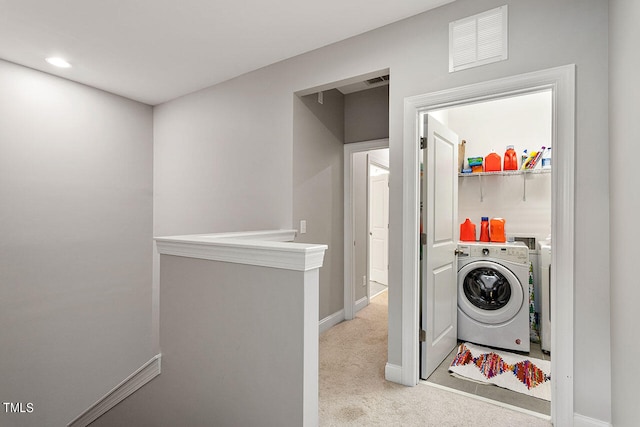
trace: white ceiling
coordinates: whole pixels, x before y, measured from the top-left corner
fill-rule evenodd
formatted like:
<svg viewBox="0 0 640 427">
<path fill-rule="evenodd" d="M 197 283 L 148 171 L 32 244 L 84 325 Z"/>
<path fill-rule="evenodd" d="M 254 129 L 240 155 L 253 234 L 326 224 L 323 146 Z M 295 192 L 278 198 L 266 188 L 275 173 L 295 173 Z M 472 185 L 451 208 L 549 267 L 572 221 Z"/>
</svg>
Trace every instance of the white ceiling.
<svg viewBox="0 0 640 427">
<path fill-rule="evenodd" d="M 320 0 L 16 0 L 0 0 L 0 58 L 150 104 L 155 105 L 262 67 L 414 15 L 455 0 Z M 67 69 L 54 68 L 43 60 L 51 56 L 65 57 L 73 66 Z"/>
</svg>

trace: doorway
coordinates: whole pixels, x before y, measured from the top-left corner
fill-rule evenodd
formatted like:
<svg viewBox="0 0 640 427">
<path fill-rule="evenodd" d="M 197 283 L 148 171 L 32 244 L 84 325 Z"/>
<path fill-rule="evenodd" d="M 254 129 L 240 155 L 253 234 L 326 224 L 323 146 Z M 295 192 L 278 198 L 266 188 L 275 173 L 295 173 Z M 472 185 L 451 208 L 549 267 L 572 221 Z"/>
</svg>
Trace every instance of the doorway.
<svg viewBox="0 0 640 427">
<path fill-rule="evenodd" d="M 368 249 L 368 279 L 369 288 L 367 292 L 369 300 L 388 289 L 388 250 L 389 228 L 389 181 L 388 148 L 379 153 L 375 152 L 368 153 L 368 178 L 369 182 L 368 189 L 368 230 L 369 236 Z M 379 154 L 384 154 L 387 161 L 384 163 L 375 156 Z"/>
<path fill-rule="evenodd" d="M 384 139 L 346 144 L 344 148 L 344 175 L 345 179 L 344 198 L 344 260 L 344 312 L 346 321 L 353 319 L 358 311 L 366 306 L 373 297 L 383 289 L 385 279 L 379 270 L 384 268 L 388 254 L 388 242 L 383 243 L 376 238 L 378 248 L 371 250 L 372 230 L 372 214 L 378 215 L 375 221 L 380 220 L 378 232 L 383 233 L 383 226 L 388 217 L 388 187 L 386 194 L 373 202 L 378 206 L 371 208 L 371 181 L 380 182 L 388 182 L 389 158 L 388 139 Z M 378 270 L 373 276 L 381 282 L 371 283 L 373 267 Z M 370 176 L 376 168 L 378 178 Z M 380 257 L 375 262 L 371 262 L 372 256 Z M 388 240 L 388 221 L 386 235 L 384 240 Z"/>
<path fill-rule="evenodd" d="M 551 359 L 550 347 L 540 344 L 540 314 L 548 308 L 548 299 L 541 305 L 540 295 L 541 285 L 537 243 L 549 242 L 551 231 L 551 162 L 543 168 L 540 160 L 534 169 L 521 169 L 523 153 L 551 152 L 552 128 L 552 92 L 547 89 L 541 91 L 457 106 L 427 113 L 464 140 L 465 155 L 461 153 L 453 175 L 456 182 L 458 214 L 452 224 L 456 232 L 466 219 L 477 225 L 479 231 L 481 217 L 504 218 L 505 243 L 465 243 L 457 247 L 463 251 L 457 262 L 457 305 L 465 310 L 457 309 L 457 342 L 443 346 L 444 357 L 441 363 L 432 358 L 434 365 L 429 369 L 422 363 L 422 378 L 428 382 L 448 389 L 489 399 L 500 404 L 513 406 L 550 416 L 549 383 L 535 386 L 535 396 L 517 392 L 517 383 L 511 389 L 493 386 L 489 383 L 480 384 L 449 373 L 449 367 L 457 355 L 459 345 L 467 342 L 499 354 L 532 362 L 537 368 L 548 367 Z M 502 155 L 510 145 L 518 154 L 516 171 L 469 173 L 468 158 L 485 158 L 490 153 L 500 156 L 502 170 Z M 495 250 L 498 258 L 487 263 L 486 256 L 468 253 L 472 247 Z M 480 285 L 490 283 L 503 291 L 485 293 Z M 517 252 L 518 256 L 499 254 L 498 249 Z M 459 166 L 467 173 L 459 173 Z M 462 283 L 470 286 L 461 289 Z M 429 304 L 423 301 L 423 308 Z"/>
<path fill-rule="evenodd" d="M 416 385 L 419 380 L 419 335 L 418 326 L 420 312 L 419 301 L 419 240 L 419 199 L 418 194 L 419 160 L 419 121 L 423 113 L 456 105 L 460 105 L 539 91 L 547 89 L 552 91 L 553 111 L 552 145 L 554 149 L 554 169 L 552 173 L 552 264 L 556 265 L 551 274 L 552 291 L 551 317 L 556 320 L 552 323 L 551 345 L 555 349 L 552 364 L 555 379 L 552 389 L 551 419 L 554 424 L 571 425 L 573 417 L 573 376 L 572 372 L 573 350 L 574 229 L 575 111 L 575 65 L 571 65 L 467 86 L 459 88 L 405 99 L 405 121 L 403 147 L 403 209 L 402 322 L 402 367 L 400 373 L 403 385 Z"/>
<path fill-rule="evenodd" d="M 320 242 L 328 244 L 332 249 L 325 257 L 325 262 L 320 272 L 320 332 L 324 331 L 346 319 L 353 319 L 354 303 L 345 305 L 345 298 L 352 302 L 356 290 L 366 293 L 360 278 L 356 284 L 351 274 L 352 252 L 353 241 L 345 246 L 345 230 L 351 226 L 350 215 L 343 204 L 351 202 L 344 198 L 344 193 L 349 191 L 347 170 L 351 171 L 351 164 L 345 165 L 345 154 L 355 147 L 360 151 L 388 147 L 388 136 L 389 108 L 388 104 L 389 84 L 389 70 L 385 69 L 343 80 L 299 91 L 293 95 L 294 119 L 293 171 L 294 175 L 293 212 L 293 222 L 300 225 L 300 232 L 296 238 L 299 243 Z M 375 141 L 363 149 L 361 141 Z M 384 137 L 384 143 L 374 143 Z M 368 273 L 364 269 L 359 278 Z"/>
</svg>

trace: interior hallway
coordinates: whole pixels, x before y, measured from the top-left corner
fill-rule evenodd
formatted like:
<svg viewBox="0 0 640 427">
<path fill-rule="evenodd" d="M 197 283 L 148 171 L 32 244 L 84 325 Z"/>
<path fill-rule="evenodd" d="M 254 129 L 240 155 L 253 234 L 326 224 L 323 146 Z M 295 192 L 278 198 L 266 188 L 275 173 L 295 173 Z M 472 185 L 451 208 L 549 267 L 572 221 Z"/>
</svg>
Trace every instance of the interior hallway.
<svg viewBox="0 0 640 427">
<path fill-rule="evenodd" d="M 518 412 L 437 388 L 422 382 L 415 387 L 407 387 L 386 381 L 383 376 L 387 357 L 387 292 L 383 292 L 371 301 L 370 305 L 360 311 L 354 320 L 342 322 L 320 335 L 319 360 L 319 426 L 484 426 L 488 427 L 522 425 L 533 427 L 542 426 L 551 426 L 550 422 L 534 416 Z"/>
</svg>

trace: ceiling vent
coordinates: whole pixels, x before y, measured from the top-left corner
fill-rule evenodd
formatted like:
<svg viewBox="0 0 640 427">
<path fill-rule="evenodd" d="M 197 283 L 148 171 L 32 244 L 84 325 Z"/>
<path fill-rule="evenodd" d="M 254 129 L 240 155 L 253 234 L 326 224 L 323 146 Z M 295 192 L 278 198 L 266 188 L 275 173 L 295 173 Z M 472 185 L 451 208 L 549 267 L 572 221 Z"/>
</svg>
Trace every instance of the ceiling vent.
<svg viewBox="0 0 640 427">
<path fill-rule="evenodd" d="M 382 84 L 380 83 L 385 83 L 389 81 L 389 75 L 383 75 L 385 76 L 381 76 L 366 80 L 365 82 L 368 86 Z"/>
<path fill-rule="evenodd" d="M 469 17 L 449 23 L 449 72 L 453 72 L 508 59 L 508 41 L 507 4 L 500 7 Z"/>
</svg>

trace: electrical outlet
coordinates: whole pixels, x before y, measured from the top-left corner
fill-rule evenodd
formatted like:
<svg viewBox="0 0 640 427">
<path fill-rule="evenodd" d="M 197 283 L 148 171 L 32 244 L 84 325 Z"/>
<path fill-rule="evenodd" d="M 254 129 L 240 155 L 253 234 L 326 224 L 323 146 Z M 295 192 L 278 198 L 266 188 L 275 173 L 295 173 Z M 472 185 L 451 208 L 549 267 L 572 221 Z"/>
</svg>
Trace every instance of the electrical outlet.
<svg viewBox="0 0 640 427">
<path fill-rule="evenodd" d="M 307 227 L 306 220 L 301 220 L 300 223 L 300 234 L 305 234 L 307 231 Z"/>
<path fill-rule="evenodd" d="M 362 286 L 365 287 L 366 287 L 366 275 L 362 277 Z"/>
</svg>

